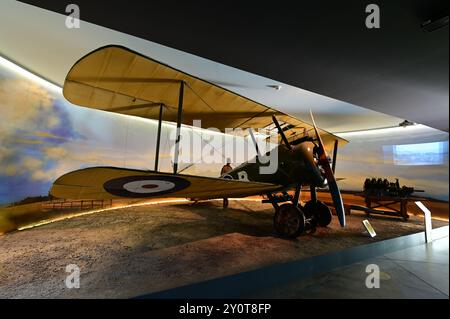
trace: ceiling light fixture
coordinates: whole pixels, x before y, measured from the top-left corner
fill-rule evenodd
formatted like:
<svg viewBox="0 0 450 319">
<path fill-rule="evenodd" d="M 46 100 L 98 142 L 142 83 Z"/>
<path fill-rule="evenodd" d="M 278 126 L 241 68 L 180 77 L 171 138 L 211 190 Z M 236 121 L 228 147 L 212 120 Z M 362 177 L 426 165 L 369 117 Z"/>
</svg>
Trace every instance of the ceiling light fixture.
<svg viewBox="0 0 450 319">
<path fill-rule="evenodd" d="M 277 90 L 277 91 L 282 89 L 282 86 L 280 85 L 267 85 L 267 87 Z"/>
<path fill-rule="evenodd" d="M 414 125 L 416 125 L 416 123 L 406 120 L 405 120 L 400 123 L 399 124 L 400 127 L 406 127 Z"/>
</svg>

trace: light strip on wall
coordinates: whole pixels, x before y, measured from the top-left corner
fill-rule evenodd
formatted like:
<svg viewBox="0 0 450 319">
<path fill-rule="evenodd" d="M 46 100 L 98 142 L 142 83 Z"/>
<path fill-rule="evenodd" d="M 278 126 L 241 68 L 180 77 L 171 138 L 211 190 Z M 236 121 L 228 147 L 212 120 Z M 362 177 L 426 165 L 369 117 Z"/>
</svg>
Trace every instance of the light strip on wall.
<svg viewBox="0 0 450 319">
<path fill-rule="evenodd" d="M 48 89 L 53 92 L 56 92 L 62 94 L 62 89 L 58 86 L 33 73 L 18 65 L 12 62 L 1 56 L 0 57 L 0 65 L 22 77 L 23 77 L 40 85 Z"/>
<path fill-rule="evenodd" d="M 417 131 L 428 128 L 429 129 L 427 126 L 420 124 L 416 124 L 416 125 L 405 127 L 392 127 L 376 129 L 366 130 L 354 131 L 338 133 L 333 133 L 336 135 L 343 138 L 346 138 L 354 136 L 372 135 L 393 134 L 403 133 L 408 132 Z"/>
</svg>

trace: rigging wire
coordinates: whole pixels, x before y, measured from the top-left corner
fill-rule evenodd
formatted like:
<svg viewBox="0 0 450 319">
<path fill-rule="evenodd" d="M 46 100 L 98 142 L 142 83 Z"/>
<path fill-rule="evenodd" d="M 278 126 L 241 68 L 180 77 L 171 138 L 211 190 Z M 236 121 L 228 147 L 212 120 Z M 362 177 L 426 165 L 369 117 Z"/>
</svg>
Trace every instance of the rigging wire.
<svg viewBox="0 0 450 319">
<path fill-rule="evenodd" d="M 185 82 L 186 86 L 197 96 L 200 100 L 214 112 L 216 112 L 216 110 L 210 105 L 191 87 L 189 83 Z"/>
<path fill-rule="evenodd" d="M 198 133 L 194 131 L 194 128 L 192 128 L 192 132 L 196 134 L 200 135 L 201 141 L 212 147 L 212 148 L 222 156 L 223 157 L 221 158 L 226 160 L 226 158 L 225 154 L 224 154 L 212 145 L 211 142 L 207 141 L 204 138 L 203 140 L 202 134 Z M 195 160 L 191 163 L 190 164 L 179 171 L 180 172 L 184 171 L 196 165 L 202 163 Z M 222 149 L 229 143 L 224 143 L 224 145 L 219 149 Z M 200 161 L 203 156 L 203 151 L 200 155 Z M 233 140 L 232 140 L 234 143 L 234 138 L 236 137 L 232 136 Z"/>
</svg>

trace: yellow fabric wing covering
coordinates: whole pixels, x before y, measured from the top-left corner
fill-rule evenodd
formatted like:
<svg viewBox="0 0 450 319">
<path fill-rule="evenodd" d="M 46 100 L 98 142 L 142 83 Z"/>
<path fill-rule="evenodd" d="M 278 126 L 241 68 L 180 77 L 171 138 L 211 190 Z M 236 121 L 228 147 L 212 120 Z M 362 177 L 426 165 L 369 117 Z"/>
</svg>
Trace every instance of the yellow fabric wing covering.
<svg viewBox="0 0 450 319">
<path fill-rule="evenodd" d="M 92 108 L 152 119 L 158 119 L 160 106 L 163 105 L 163 121 L 176 122 L 178 109 L 181 82 L 185 83 L 183 102 L 183 112 L 182 123 L 191 126 L 194 120 L 201 119 L 203 128 L 215 127 L 224 133 L 226 128 L 261 129 L 273 126 L 271 116 L 276 115 L 278 121 L 284 125 L 285 133 L 289 140 L 307 135 L 313 136 L 312 125 L 278 111 L 214 84 L 183 72 L 126 48 L 119 46 L 111 45 L 95 50 L 77 61 L 68 74 L 64 84 L 63 93 L 66 99 L 75 104 Z M 326 149 L 331 150 L 335 140 L 339 140 L 339 145 L 344 145 L 347 141 L 321 129 L 320 132 Z"/>
<path fill-rule="evenodd" d="M 232 180 L 217 178 L 204 177 L 146 171 L 111 167 L 93 167 L 70 172 L 58 178 L 52 186 L 50 193 L 53 197 L 74 200 L 84 199 L 89 200 L 97 200 L 125 198 L 167 198 L 171 197 L 184 198 L 207 199 L 230 197 L 242 197 L 260 194 L 281 189 L 282 186 L 273 184 Z"/>
</svg>

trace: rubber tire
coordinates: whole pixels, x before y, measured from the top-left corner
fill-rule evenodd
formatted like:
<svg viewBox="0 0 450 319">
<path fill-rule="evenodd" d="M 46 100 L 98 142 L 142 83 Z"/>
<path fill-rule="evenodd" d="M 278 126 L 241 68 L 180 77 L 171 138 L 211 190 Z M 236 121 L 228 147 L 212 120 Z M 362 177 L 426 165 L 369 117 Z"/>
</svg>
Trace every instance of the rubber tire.
<svg viewBox="0 0 450 319">
<path fill-rule="evenodd" d="M 304 209 L 305 212 L 308 217 L 314 217 L 319 227 L 327 227 L 331 222 L 332 218 L 332 214 L 330 209 L 327 205 L 320 201 L 315 202 L 309 201 L 305 204 Z"/>
<path fill-rule="evenodd" d="M 296 238 L 304 232 L 305 228 L 305 217 L 303 212 L 301 208 L 292 204 L 282 204 L 276 211 L 274 217 L 274 227 L 277 233 L 284 237 L 291 238 Z"/>
</svg>

